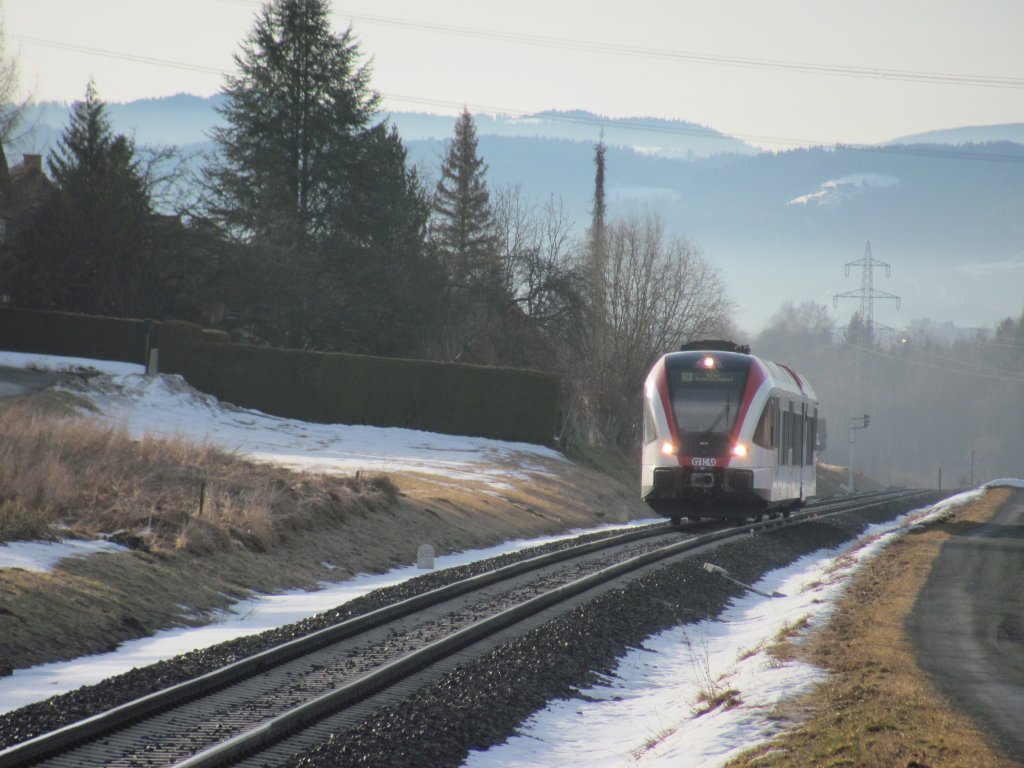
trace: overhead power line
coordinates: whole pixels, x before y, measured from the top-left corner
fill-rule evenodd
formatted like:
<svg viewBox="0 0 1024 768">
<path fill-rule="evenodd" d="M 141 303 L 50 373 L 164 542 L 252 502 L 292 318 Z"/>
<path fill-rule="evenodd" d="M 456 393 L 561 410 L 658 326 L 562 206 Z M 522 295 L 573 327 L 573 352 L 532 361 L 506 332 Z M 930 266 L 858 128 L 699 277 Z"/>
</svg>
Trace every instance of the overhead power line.
<svg viewBox="0 0 1024 768">
<path fill-rule="evenodd" d="M 941 365 L 929 363 L 878 349 L 868 346 L 863 350 L 866 354 L 901 362 L 905 364 L 926 369 L 972 376 L 978 378 L 1015 383 L 1024 385 L 1024 374 L 994 368 L 986 370 L 972 370 L 961 367 L 954 367 L 950 365 Z"/>
<path fill-rule="evenodd" d="M 218 75 L 223 75 L 223 69 L 205 66 L 112 50 L 91 47 L 17 34 L 8 34 L 9 38 L 25 43 L 90 55 L 123 60 L 175 69 Z"/>
<path fill-rule="evenodd" d="M 754 58 L 652 48 L 546 36 L 489 29 L 466 27 L 335 10 L 335 15 L 368 23 L 466 37 L 493 40 L 551 48 L 616 55 L 769 70 L 789 71 L 810 74 L 865 78 L 964 86 L 1024 89 L 1024 78 L 990 75 L 877 68 Z"/>
<path fill-rule="evenodd" d="M 378 25 L 441 34 L 566 50 L 747 68 L 796 72 L 807 74 L 864 78 L 961 86 L 1024 89 L 1024 78 L 1007 76 L 883 68 L 730 56 L 719 54 L 653 48 L 539 35 L 476 27 L 467 27 L 334 9 L 333 16 Z M 219 0 L 223 2 L 257 8 L 261 6 L 260 0 Z"/>
<path fill-rule="evenodd" d="M 1024 381 L 1024 373 L 1000 368 L 987 364 L 971 362 L 962 355 L 958 356 L 949 355 L 927 349 L 915 348 L 913 354 L 934 359 L 950 365 L 946 370 L 954 370 L 958 372 L 973 372 L 968 369 L 973 369 L 973 371 L 1010 379 Z"/>
</svg>

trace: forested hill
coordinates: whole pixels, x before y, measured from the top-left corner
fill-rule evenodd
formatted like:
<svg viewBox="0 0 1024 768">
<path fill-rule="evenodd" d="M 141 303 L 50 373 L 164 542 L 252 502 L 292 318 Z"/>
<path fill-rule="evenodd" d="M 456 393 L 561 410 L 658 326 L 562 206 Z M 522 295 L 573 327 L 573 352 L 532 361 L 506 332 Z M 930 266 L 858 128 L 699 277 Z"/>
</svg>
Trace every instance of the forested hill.
<svg viewBox="0 0 1024 768">
<path fill-rule="evenodd" d="M 775 153 L 757 153 L 750 146 L 693 123 L 641 119 L 605 121 L 587 113 L 571 112 L 512 118 L 476 115 L 480 147 L 492 188 L 518 184 L 524 197 L 541 205 L 554 197 L 581 231 L 588 222 L 593 192 L 594 146 L 603 129 L 607 152 L 607 189 L 609 216 L 656 210 L 672 230 L 687 235 L 723 273 L 741 328 L 754 330 L 785 301 L 831 302 L 832 295 L 860 288 L 860 272 L 845 276 L 844 265 L 862 258 L 867 240 L 872 242 L 874 257 L 892 265 L 892 278 L 875 275 L 876 287 L 902 297 L 902 310 L 880 303 L 878 321 L 898 328 L 922 316 L 965 326 L 984 326 L 1020 312 L 1024 279 L 1024 126 L 979 126 L 905 138 L 889 146 L 800 149 Z M 190 153 L 203 149 L 216 118 L 215 98 L 180 96 L 108 106 L 115 129 L 133 135 L 139 144 L 177 144 Z M 416 113 L 390 115 L 426 179 L 435 177 L 455 119 Z M 67 122 L 67 105 L 44 104 L 33 109 L 25 123 L 34 130 L 21 147 L 8 149 L 13 160 L 19 151 L 47 152 Z M 856 307 L 851 304 L 838 307 L 842 323 Z"/>
</svg>

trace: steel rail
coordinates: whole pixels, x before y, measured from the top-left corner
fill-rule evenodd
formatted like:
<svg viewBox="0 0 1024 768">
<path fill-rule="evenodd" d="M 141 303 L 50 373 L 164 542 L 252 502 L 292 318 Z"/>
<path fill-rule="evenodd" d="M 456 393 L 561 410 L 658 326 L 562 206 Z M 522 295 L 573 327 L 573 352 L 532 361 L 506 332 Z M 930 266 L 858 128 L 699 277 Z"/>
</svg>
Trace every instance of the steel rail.
<svg viewBox="0 0 1024 768">
<path fill-rule="evenodd" d="M 148 716 L 174 708 L 303 655 L 451 599 L 534 570 L 622 544 L 662 535 L 678 530 L 667 524 L 656 524 L 526 559 L 434 589 L 292 640 L 219 669 L 0 750 L 0 767 L 30 764 L 84 742 L 88 742 Z M 867 506 L 889 503 L 923 491 L 903 491 L 894 493 L 874 492 L 813 505 L 788 517 L 724 528 L 630 558 L 544 593 L 432 643 L 345 686 L 314 699 L 180 763 L 181 768 L 193 768 L 224 765 L 241 756 L 256 751 L 321 718 L 358 701 L 435 662 L 540 611 L 636 569 L 698 547 L 755 531 L 790 525 Z"/>
<path fill-rule="evenodd" d="M 449 584 L 348 619 L 242 659 L 213 671 L 155 692 L 79 721 L 0 750 L 0 766 L 15 766 L 29 763 L 61 751 L 72 745 L 97 738 L 124 725 L 183 704 L 311 652 L 413 614 L 450 599 L 546 566 L 616 546 L 673 532 L 673 528 L 665 523 L 642 526 L 626 532 L 526 559 Z"/>
<path fill-rule="evenodd" d="M 743 536 L 753 531 L 799 524 L 856 509 L 865 509 L 927 493 L 923 491 L 900 491 L 890 493 L 878 492 L 826 505 L 827 511 L 817 508 L 796 513 L 787 518 L 752 523 L 716 531 L 662 547 L 624 560 L 541 594 L 447 636 L 384 666 L 356 681 L 325 694 L 186 760 L 174 764 L 172 768 L 221 768 L 270 746 L 305 726 L 358 702 L 432 664 L 542 611 L 641 568 L 714 543 Z"/>
</svg>

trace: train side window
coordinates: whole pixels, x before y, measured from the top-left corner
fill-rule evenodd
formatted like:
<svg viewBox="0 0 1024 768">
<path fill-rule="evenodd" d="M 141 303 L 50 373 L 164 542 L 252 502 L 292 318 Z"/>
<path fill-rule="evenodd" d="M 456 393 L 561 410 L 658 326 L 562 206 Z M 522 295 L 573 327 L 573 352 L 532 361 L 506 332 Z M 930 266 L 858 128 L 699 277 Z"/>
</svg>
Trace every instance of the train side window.
<svg viewBox="0 0 1024 768">
<path fill-rule="evenodd" d="M 644 409 L 643 430 L 644 445 L 649 444 L 658 438 L 654 416 L 649 403 L 645 403 Z"/>
<path fill-rule="evenodd" d="M 807 442 L 807 436 L 809 433 L 809 423 L 807 402 L 802 402 L 799 416 L 801 432 L 796 442 L 796 449 L 799 459 L 798 463 L 802 465 L 807 465 L 807 454 L 806 450 Z"/>
<path fill-rule="evenodd" d="M 809 412 L 807 420 L 807 428 L 805 446 L 804 465 L 814 465 L 814 454 L 816 445 L 817 425 L 817 409 L 815 408 Z"/>
<path fill-rule="evenodd" d="M 778 464 L 783 465 L 788 464 L 788 446 L 790 425 L 788 412 L 783 409 L 780 404 L 778 415 L 780 423 L 780 431 L 778 447 L 779 449 L 779 457 Z"/>
<path fill-rule="evenodd" d="M 777 447 L 780 434 L 779 407 L 777 397 L 772 397 L 769 406 L 771 411 L 770 418 L 770 426 L 769 433 L 770 447 L 775 448 Z"/>
<path fill-rule="evenodd" d="M 775 441 L 776 425 L 775 423 L 776 403 L 774 398 L 770 398 L 766 404 L 761 414 L 753 436 L 753 441 L 755 444 L 765 448 L 770 448 L 774 447 Z"/>
<path fill-rule="evenodd" d="M 787 431 L 786 458 L 785 464 L 789 465 L 793 465 L 797 463 L 797 451 L 802 437 L 798 429 L 799 423 L 798 414 L 795 413 L 795 403 L 790 399 L 787 415 L 788 423 Z"/>
</svg>

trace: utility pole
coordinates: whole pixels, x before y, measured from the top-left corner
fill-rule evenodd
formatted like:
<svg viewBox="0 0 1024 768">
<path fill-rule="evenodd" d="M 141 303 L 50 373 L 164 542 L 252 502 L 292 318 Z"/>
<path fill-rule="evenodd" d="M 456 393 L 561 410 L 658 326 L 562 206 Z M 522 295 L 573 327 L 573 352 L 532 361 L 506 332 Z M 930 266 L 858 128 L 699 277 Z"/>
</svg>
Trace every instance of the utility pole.
<svg viewBox="0 0 1024 768">
<path fill-rule="evenodd" d="M 865 414 L 860 417 L 851 417 L 849 427 L 849 436 L 848 440 L 849 444 L 848 483 L 847 489 L 849 493 L 854 493 L 853 469 L 854 457 L 855 430 L 867 428 L 870 422 L 870 414 Z"/>
</svg>

